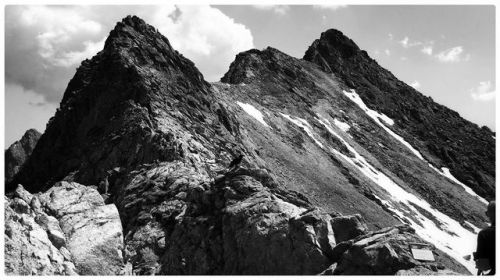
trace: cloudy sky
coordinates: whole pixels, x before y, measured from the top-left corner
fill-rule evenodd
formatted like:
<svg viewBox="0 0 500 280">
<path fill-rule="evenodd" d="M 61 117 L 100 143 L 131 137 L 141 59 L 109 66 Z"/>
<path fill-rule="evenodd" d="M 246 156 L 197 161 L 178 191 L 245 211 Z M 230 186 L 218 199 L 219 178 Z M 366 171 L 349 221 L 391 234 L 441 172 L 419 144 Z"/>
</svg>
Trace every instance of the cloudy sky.
<svg viewBox="0 0 500 280">
<path fill-rule="evenodd" d="M 269 45 L 300 59 L 309 45 L 326 29 L 337 28 L 352 39 L 373 58 L 399 78 L 435 100 L 457 111 L 464 117 L 480 125 L 485 125 L 495 130 L 495 102 L 496 94 L 495 71 L 495 6 L 259 6 L 198 6 L 5 6 L 5 148 L 21 137 L 25 130 L 33 128 L 43 131 L 48 120 L 55 112 L 67 84 L 82 60 L 91 57 L 102 49 L 106 37 L 117 21 L 129 14 L 135 14 L 156 27 L 166 36 L 174 47 L 195 63 L 208 81 L 216 81 L 220 79 L 237 53 L 253 48 L 263 49 Z"/>
</svg>

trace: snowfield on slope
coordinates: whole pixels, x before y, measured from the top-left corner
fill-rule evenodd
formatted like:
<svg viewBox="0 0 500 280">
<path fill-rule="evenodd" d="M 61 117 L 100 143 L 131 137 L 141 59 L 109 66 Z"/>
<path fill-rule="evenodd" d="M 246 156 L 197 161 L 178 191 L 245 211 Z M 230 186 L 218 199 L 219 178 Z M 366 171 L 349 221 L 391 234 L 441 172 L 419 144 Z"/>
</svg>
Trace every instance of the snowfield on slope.
<svg viewBox="0 0 500 280">
<path fill-rule="evenodd" d="M 442 171 L 438 169 L 426 160 L 423 157 L 420 152 L 416 149 L 402 137 L 395 133 L 381 122 L 379 119 L 380 118 L 384 119 L 385 115 L 372 110 L 367 107 L 356 92 L 352 88 L 351 92 L 343 91 L 344 95 L 346 95 L 349 99 L 355 103 L 364 111 L 380 126 L 390 135 L 398 141 L 409 149 L 413 154 L 426 163 L 435 171 L 439 174 L 449 179 L 456 184 L 463 188 L 466 192 L 479 200 L 482 204 L 487 204 L 487 201 L 483 198 L 475 193 L 471 188 L 461 182 L 457 179 L 450 173 L 448 168 L 443 167 Z M 391 119 L 392 125 L 395 123 Z"/>
<path fill-rule="evenodd" d="M 309 137 L 313 139 L 316 144 L 322 148 L 324 148 L 323 144 L 314 136 L 312 127 L 310 125 L 307 121 L 301 118 L 297 117 L 293 118 L 290 116 L 286 114 L 280 113 L 280 114 L 291 122 L 300 127 L 304 129 L 304 130 L 308 135 Z"/>
<path fill-rule="evenodd" d="M 354 155 L 353 159 L 330 147 L 331 152 L 340 157 L 352 165 L 387 193 L 388 200 L 380 200 L 402 221 L 407 221 L 416 230 L 417 234 L 427 241 L 433 244 L 439 249 L 447 253 L 473 273 L 475 272 L 475 267 L 474 263 L 470 261 L 466 261 L 463 257 L 471 254 L 475 251 L 476 235 L 463 227 L 458 222 L 434 208 L 426 201 L 406 191 L 383 173 L 376 169 L 333 129 L 328 120 L 320 117 L 318 120 L 331 134 L 339 139 L 348 149 Z M 430 213 L 433 217 L 427 217 Z M 423 209 L 425 212 L 421 211 L 419 208 Z"/>
<path fill-rule="evenodd" d="M 337 119 L 338 118 L 334 118 L 334 122 L 335 126 L 336 126 L 343 131 L 346 132 L 350 129 L 350 125 Z"/>
<path fill-rule="evenodd" d="M 238 101 L 237 104 L 238 105 L 248 114 L 265 126 L 269 128 L 272 128 L 264 121 L 263 117 L 263 114 L 251 104 L 243 103 Z"/>
<path fill-rule="evenodd" d="M 386 123 L 390 125 L 394 125 L 394 121 L 383 114 L 377 112 L 368 108 L 359 96 L 353 89 L 351 92 L 343 91 L 344 95 L 356 104 L 364 111 L 366 112 L 369 117 L 370 117 L 381 127 L 393 137 L 400 142 L 405 146 L 416 156 L 420 159 L 424 160 L 423 156 L 421 155 L 419 151 L 415 149 L 407 142 L 400 136 L 395 133 L 380 121 L 382 119 Z"/>
</svg>

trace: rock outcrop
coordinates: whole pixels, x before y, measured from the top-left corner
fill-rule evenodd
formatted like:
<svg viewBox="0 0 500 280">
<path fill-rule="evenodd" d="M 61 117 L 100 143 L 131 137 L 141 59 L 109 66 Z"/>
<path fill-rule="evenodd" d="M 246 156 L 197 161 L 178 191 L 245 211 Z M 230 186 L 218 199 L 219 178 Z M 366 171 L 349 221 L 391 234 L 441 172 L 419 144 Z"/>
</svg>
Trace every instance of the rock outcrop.
<svg viewBox="0 0 500 280">
<path fill-rule="evenodd" d="M 38 141 L 41 136 L 41 133 L 34 129 L 29 129 L 24 134 L 21 139 L 13 143 L 5 152 L 5 182 L 8 184 L 21 168 L 31 154 L 35 147 Z"/>
<path fill-rule="evenodd" d="M 124 219 L 129 221 L 126 231 L 126 255 L 132 263 L 136 274 L 286 274 L 317 274 L 330 264 L 331 253 L 336 243 L 330 220 L 331 216 L 315 208 L 301 196 L 292 192 L 280 190 L 272 178 L 265 170 L 255 169 L 240 169 L 222 176 L 215 181 L 209 181 L 207 177 L 198 175 L 187 166 L 178 164 L 162 164 L 123 179 L 123 188 L 117 191 L 117 202 Z"/>
<path fill-rule="evenodd" d="M 122 254 L 123 246 L 123 237 L 120 219 L 116 207 L 112 204 L 104 205 L 104 201 L 96 190 L 76 183 L 60 182 L 55 185 L 45 193 L 34 195 L 25 190 L 21 185 L 16 189 L 13 198 L 6 198 L 5 217 L 5 274 L 26 275 L 74 275 L 78 274 L 89 275 L 114 275 L 125 273 Z"/>
<path fill-rule="evenodd" d="M 338 249 L 335 253 L 340 254 L 339 261 L 331 274 L 336 275 L 415 275 L 419 273 L 431 275 L 452 275 L 462 273 L 467 275 L 467 270 L 448 259 L 444 253 L 434 248 L 432 253 L 435 257 L 436 261 L 421 261 L 414 258 L 410 249 L 410 245 L 415 244 L 427 244 L 422 239 L 415 235 L 415 231 L 407 225 L 397 226 L 398 227 L 387 228 L 369 233 L 347 241 L 337 247 Z M 452 270 L 444 268 L 451 268 Z"/>
</svg>

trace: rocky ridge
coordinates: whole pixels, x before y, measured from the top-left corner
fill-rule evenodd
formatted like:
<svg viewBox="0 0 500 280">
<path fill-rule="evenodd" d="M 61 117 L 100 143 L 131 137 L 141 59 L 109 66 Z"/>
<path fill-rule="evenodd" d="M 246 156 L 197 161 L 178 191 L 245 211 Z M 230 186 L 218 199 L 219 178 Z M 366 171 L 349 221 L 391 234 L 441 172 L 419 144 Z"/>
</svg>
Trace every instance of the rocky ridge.
<svg viewBox="0 0 500 280">
<path fill-rule="evenodd" d="M 432 247 L 437 261 L 430 263 L 413 260 L 407 242 L 432 243 L 422 223 L 431 223 L 436 230 L 452 232 L 449 238 L 472 236 L 474 229 L 450 228 L 451 217 L 462 224 L 484 225 L 483 204 L 452 181 L 429 168 L 427 162 L 417 157 L 400 141 L 352 101 L 347 93 L 351 90 L 341 75 L 337 77 L 314 63 L 293 58 L 275 49 L 252 50 L 239 54 L 220 83 L 208 84 L 192 62 L 173 49 L 166 38 L 137 17 L 127 17 L 117 24 L 106 41 L 104 49 L 90 60 L 84 61 L 69 84 L 60 106 L 28 161 L 6 189 L 13 192 L 18 183 L 44 200 L 47 214 L 59 222 L 78 274 L 418 274 L 469 273 L 445 247 Z M 421 200 L 398 201 L 371 176 L 381 177 Z M 76 225 L 82 225 L 93 234 L 104 230 L 106 242 L 87 240 L 81 235 L 72 233 Z M 48 199 L 59 194 L 70 199 L 78 196 L 79 203 L 69 211 Z M 240 154 L 246 155 L 240 167 L 231 171 L 226 168 L 231 160 Z M 23 231 L 27 231 L 13 215 L 6 218 Z M 444 221 L 432 215 L 440 210 L 447 215 Z M 16 198 L 15 193 L 9 193 L 7 208 Z M 91 264 L 111 255 L 100 267 Z M 97 227 L 87 218 L 96 216 L 100 222 Z M 8 259 L 19 266 L 19 256 L 13 256 Z M 122 224 L 115 226 L 117 212 Z M 10 270 L 14 274 L 27 274 L 19 270 Z M 358 257 L 368 261 L 356 263 Z M 388 263 L 397 264 L 388 270 Z"/>
</svg>

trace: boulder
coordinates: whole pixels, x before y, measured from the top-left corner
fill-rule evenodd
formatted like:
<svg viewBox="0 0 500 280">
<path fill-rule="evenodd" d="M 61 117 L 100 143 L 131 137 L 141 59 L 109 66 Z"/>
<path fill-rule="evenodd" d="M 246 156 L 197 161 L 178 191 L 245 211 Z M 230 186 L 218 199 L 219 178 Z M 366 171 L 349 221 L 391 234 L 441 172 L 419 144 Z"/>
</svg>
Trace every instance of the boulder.
<svg viewBox="0 0 500 280">
<path fill-rule="evenodd" d="M 33 195 L 26 190 L 25 189 L 20 183 L 15 190 L 14 193 L 15 196 L 23 200 L 27 203 L 30 204 L 33 197 Z"/>
<path fill-rule="evenodd" d="M 256 180 L 247 180 L 248 183 L 260 185 L 256 192 L 245 199 L 227 206 L 224 210 L 223 224 L 224 268 L 224 274 L 241 274 L 274 275 L 281 274 L 290 275 L 315 274 L 319 273 L 331 263 L 329 257 L 335 244 L 335 238 L 329 222 L 330 216 L 315 209 L 306 209 L 279 198 L 264 188 Z M 232 181 L 243 182 L 237 178 Z"/>
<path fill-rule="evenodd" d="M 95 189 L 76 183 L 72 183 L 64 181 L 55 184 L 52 188 L 41 194 L 39 198 L 41 203 L 47 210 L 51 214 L 58 218 L 62 218 L 64 215 L 73 214 L 86 211 L 95 207 L 104 205 L 104 200 Z"/>
<path fill-rule="evenodd" d="M 55 217 L 46 214 L 42 212 L 42 213 L 38 214 L 35 219 L 38 224 L 47 232 L 48 236 L 51 241 L 58 249 L 66 245 L 66 240 L 65 236 L 60 227 L 59 222 Z"/>
<path fill-rule="evenodd" d="M 74 270 L 65 267 L 64 257 L 58 249 L 54 246 L 46 232 L 42 227 L 35 222 L 34 216 L 24 211 L 18 212 L 19 208 L 12 208 L 8 199 L 6 199 L 5 210 L 5 234 L 4 238 L 5 242 L 5 273 L 9 275 L 70 275 L 76 272 Z"/>
<path fill-rule="evenodd" d="M 354 238 L 366 233 L 368 229 L 366 225 L 362 220 L 361 215 L 357 214 L 358 215 L 342 216 L 334 217 L 331 221 L 332 228 L 335 233 L 335 238 L 337 242 L 347 241 Z"/>
<path fill-rule="evenodd" d="M 32 195 L 21 186 L 16 189 L 13 200 L 7 198 L 6 211 L 6 274 L 67 275 L 85 274 L 98 275 L 114 275 L 119 274 L 123 266 L 123 238 L 120 218 L 116 207 L 112 204 L 104 205 L 104 201 L 97 191 L 92 188 L 75 183 L 59 182 L 46 192 L 39 195 Z"/>
<path fill-rule="evenodd" d="M 123 239 L 121 223 L 117 209 L 112 203 L 107 205 L 100 206 L 78 213 L 65 215 L 60 221 L 62 229 L 67 237 L 67 248 L 71 253 L 75 264 L 80 274 L 89 275 L 113 275 L 117 274 L 123 264 L 122 249 L 123 251 Z"/>
<path fill-rule="evenodd" d="M 426 275 L 430 271 L 438 272 L 438 268 L 452 267 L 462 274 L 470 274 L 466 269 L 448 256 L 435 248 L 416 235 L 414 229 L 407 225 L 399 225 L 401 226 L 389 227 L 360 236 L 343 244 L 344 251 L 341 255 L 333 274 L 338 275 L 393 275 L 399 272 L 400 274 L 411 273 L 417 273 L 424 270 Z M 433 253 L 436 259 L 434 262 L 426 261 L 422 261 L 414 259 L 409 245 L 413 243 L 426 244 L 433 249 Z"/>
</svg>

